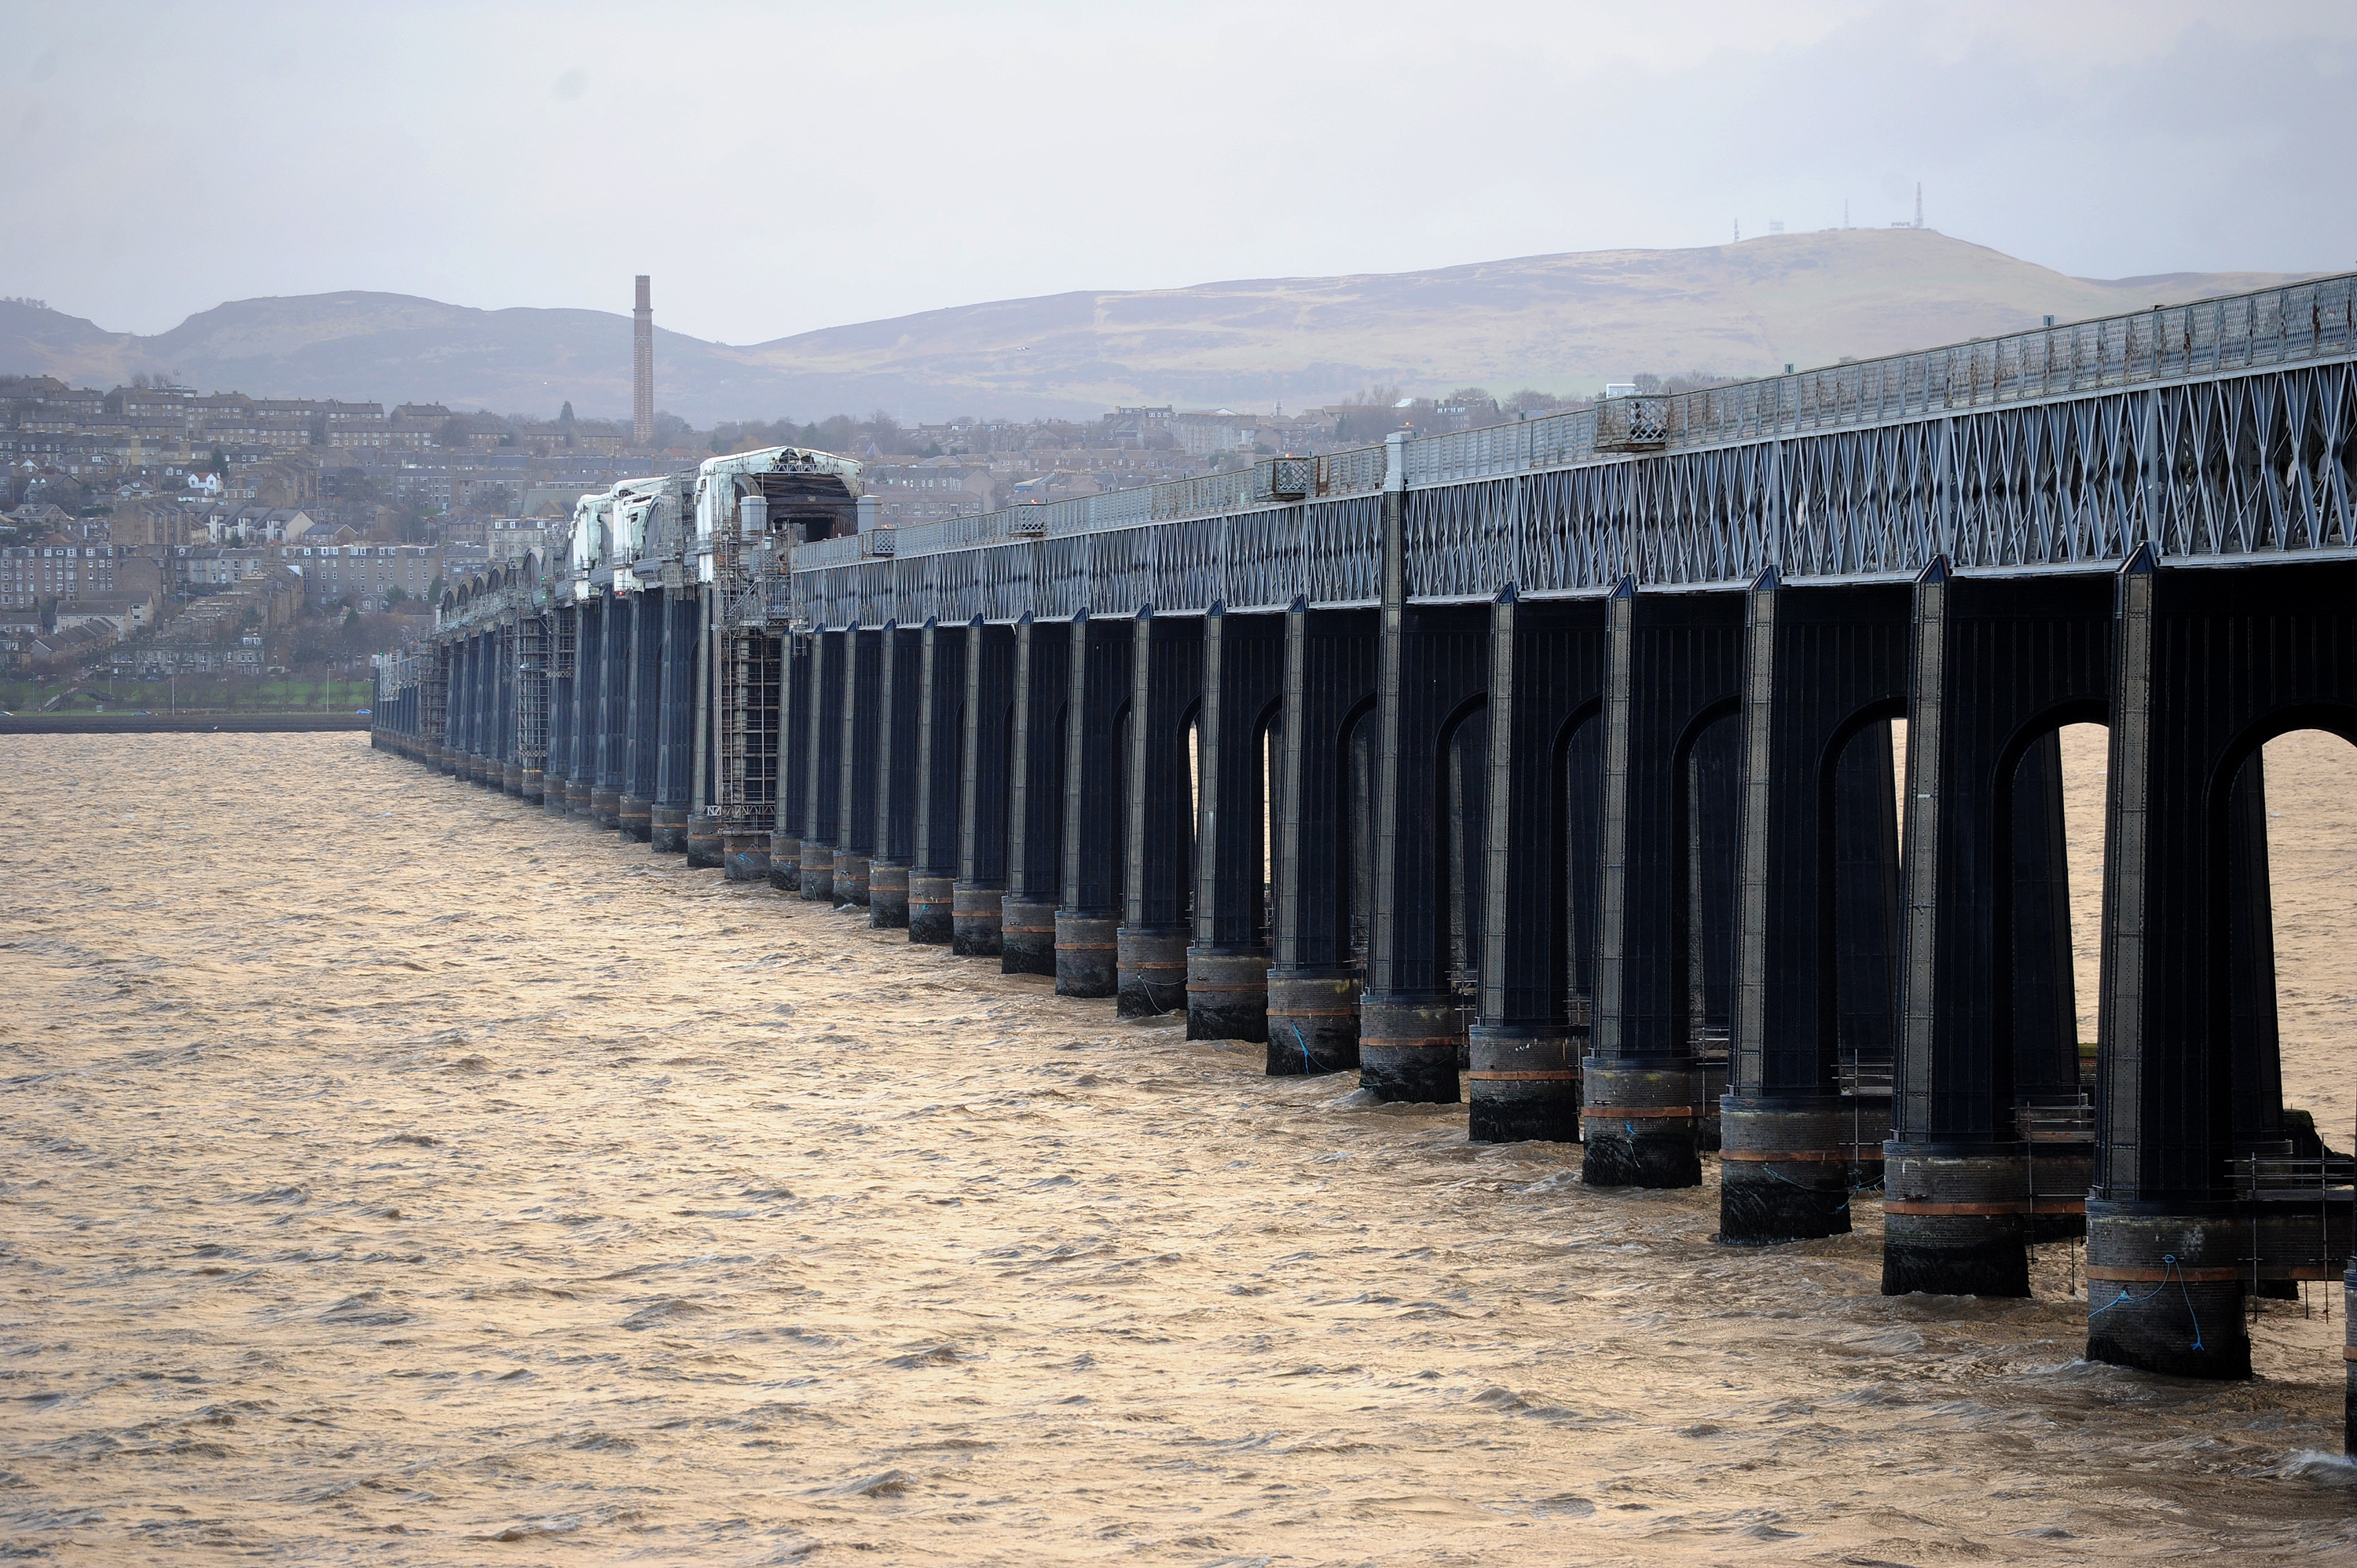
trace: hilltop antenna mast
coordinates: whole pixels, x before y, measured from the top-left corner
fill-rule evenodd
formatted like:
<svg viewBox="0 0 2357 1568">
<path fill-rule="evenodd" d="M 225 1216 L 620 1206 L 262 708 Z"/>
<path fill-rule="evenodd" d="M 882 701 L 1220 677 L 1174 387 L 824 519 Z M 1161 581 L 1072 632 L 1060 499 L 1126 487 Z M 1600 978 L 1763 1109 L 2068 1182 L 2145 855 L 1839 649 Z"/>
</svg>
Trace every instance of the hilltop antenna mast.
<svg viewBox="0 0 2357 1568">
<path fill-rule="evenodd" d="M 1924 227 L 1922 213 L 1922 189 L 1921 182 L 1918 182 L 1915 199 L 1914 229 L 1920 231 Z"/>
<path fill-rule="evenodd" d="M 640 446 L 651 446 L 654 435 L 653 344 L 649 274 L 639 274 L 635 280 L 635 306 L 633 318 L 633 440 Z"/>
</svg>

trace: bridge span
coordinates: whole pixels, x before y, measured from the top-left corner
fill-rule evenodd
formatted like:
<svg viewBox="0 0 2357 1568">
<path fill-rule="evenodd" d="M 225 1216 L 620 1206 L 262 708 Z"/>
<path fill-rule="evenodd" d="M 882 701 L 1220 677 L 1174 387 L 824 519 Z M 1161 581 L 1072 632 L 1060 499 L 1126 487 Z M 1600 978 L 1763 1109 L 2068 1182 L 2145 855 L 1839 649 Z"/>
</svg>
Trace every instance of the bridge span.
<svg viewBox="0 0 2357 1568">
<path fill-rule="evenodd" d="M 429 649 L 381 667 L 376 745 L 675 853 L 1144 1015 L 1185 1010 L 1190 1036 L 1265 1041 L 1270 1074 L 1353 1071 L 1378 1098 L 1466 1103 L 1471 1139 L 1577 1142 L 1587 1185 L 1690 1186 L 1717 1159 L 1724 1240 L 1762 1245 L 1846 1231 L 1857 1195 L 1881 1193 L 1886 1291 L 2025 1295 L 2029 1243 L 2084 1231 L 2091 1357 L 2182 1376 L 2247 1376 L 2246 1302 L 2343 1275 L 2350 1256 L 2351 1165 L 2281 1104 L 2261 746 L 2298 727 L 2357 735 L 2357 281 L 2350 275 L 1905 355 L 1312 457 L 1280 456 L 1212 477 L 901 529 L 884 525 L 848 459 L 779 447 L 585 497 L 567 544 L 453 589 Z M 2091 1055 L 2078 1038 L 2062 847 L 2060 728 L 2110 726 L 2100 1026 Z"/>
</svg>

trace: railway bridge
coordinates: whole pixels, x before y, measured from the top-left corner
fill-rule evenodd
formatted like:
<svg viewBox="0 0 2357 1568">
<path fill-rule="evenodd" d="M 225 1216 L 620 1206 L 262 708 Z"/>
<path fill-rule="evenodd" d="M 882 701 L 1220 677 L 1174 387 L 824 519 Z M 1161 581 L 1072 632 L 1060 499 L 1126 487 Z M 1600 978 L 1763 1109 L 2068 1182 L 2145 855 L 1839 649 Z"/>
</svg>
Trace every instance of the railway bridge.
<svg viewBox="0 0 2357 1568">
<path fill-rule="evenodd" d="M 1881 1192 L 1885 1291 L 2025 1295 L 2031 1241 L 2084 1230 L 2092 1358 L 2196 1378 L 2247 1375 L 2246 1301 L 2340 1275 L 2350 1257 L 2350 1165 L 2281 1103 L 2261 746 L 2292 728 L 2357 731 L 2357 281 L 2350 275 L 1677 395 L 1617 398 L 1580 411 L 916 527 L 883 527 L 851 461 L 792 448 L 742 454 L 583 499 L 569 543 L 447 593 L 430 649 L 382 663 L 375 744 L 746 881 L 763 881 L 1137 1015 L 1185 1011 L 1190 1036 L 1265 1041 L 1270 1074 L 1351 1071 L 1378 1098 L 1466 1102 L 1471 1139 L 1577 1142 L 1587 1185 L 1692 1186 L 1718 1161 L 1722 1240 L 1763 1245 L 1847 1230 L 1854 1194 Z M 2109 726 L 2099 1039 L 2082 1047 L 2071 962 L 2058 730 L 2083 722 Z"/>
</svg>

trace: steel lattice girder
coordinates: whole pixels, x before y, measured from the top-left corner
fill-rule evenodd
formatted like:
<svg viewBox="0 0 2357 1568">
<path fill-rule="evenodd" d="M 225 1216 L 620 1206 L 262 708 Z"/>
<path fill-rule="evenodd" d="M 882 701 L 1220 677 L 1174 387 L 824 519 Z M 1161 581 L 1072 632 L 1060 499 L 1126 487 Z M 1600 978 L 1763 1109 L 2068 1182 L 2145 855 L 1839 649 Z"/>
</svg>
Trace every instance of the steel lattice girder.
<svg viewBox="0 0 2357 1568">
<path fill-rule="evenodd" d="M 1773 564 L 1788 581 L 1910 577 L 1939 555 L 1959 570 L 2003 572 L 2115 565 L 2147 540 L 2171 561 L 2357 553 L 2352 466 L 2357 464 L 2357 362 L 2338 360 L 1796 437 L 1778 438 L 1415 489 L 1407 494 L 1406 571 L 1413 600 L 1490 599 L 1510 584 L 1525 595 L 1608 591 L 1627 576 L 1652 585 L 1737 585 Z M 1374 603 L 1379 573 L 1379 498 L 1371 495 L 827 567 L 793 575 L 794 619 L 820 626 L 1067 618 L 1078 611 L 1200 613 L 1217 601 L 1235 609 Z"/>
</svg>

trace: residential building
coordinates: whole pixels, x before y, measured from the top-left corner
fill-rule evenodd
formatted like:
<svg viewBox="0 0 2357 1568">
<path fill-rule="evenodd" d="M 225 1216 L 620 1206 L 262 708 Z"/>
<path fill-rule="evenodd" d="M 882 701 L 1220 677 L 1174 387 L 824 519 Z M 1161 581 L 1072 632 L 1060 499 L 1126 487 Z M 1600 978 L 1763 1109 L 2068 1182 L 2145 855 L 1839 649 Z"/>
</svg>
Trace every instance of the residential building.
<svg viewBox="0 0 2357 1568">
<path fill-rule="evenodd" d="M 0 609 L 27 610 L 45 600 L 60 601 L 115 592 L 118 564 L 137 553 L 128 545 L 47 542 L 33 545 L 0 547 Z"/>
<path fill-rule="evenodd" d="M 138 590 L 87 595 L 57 607 L 54 622 L 60 630 L 73 625 L 103 625 L 117 640 L 154 626 L 159 601 L 153 586 Z"/>
<path fill-rule="evenodd" d="M 54 673 L 81 668 L 93 660 L 116 639 L 113 629 L 102 623 L 79 624 L 25 638 L 20 657 L 25 664 L 38 673 Z"/>
<path fill-rule="evenodd" d="M 488 560 L 494 564 L 520 559 L 535 551 L 544 551 L 565 533 L 569 524 L 554 519 L 505 518 L 488 521 L 481 529 Z"/>
</svg>

